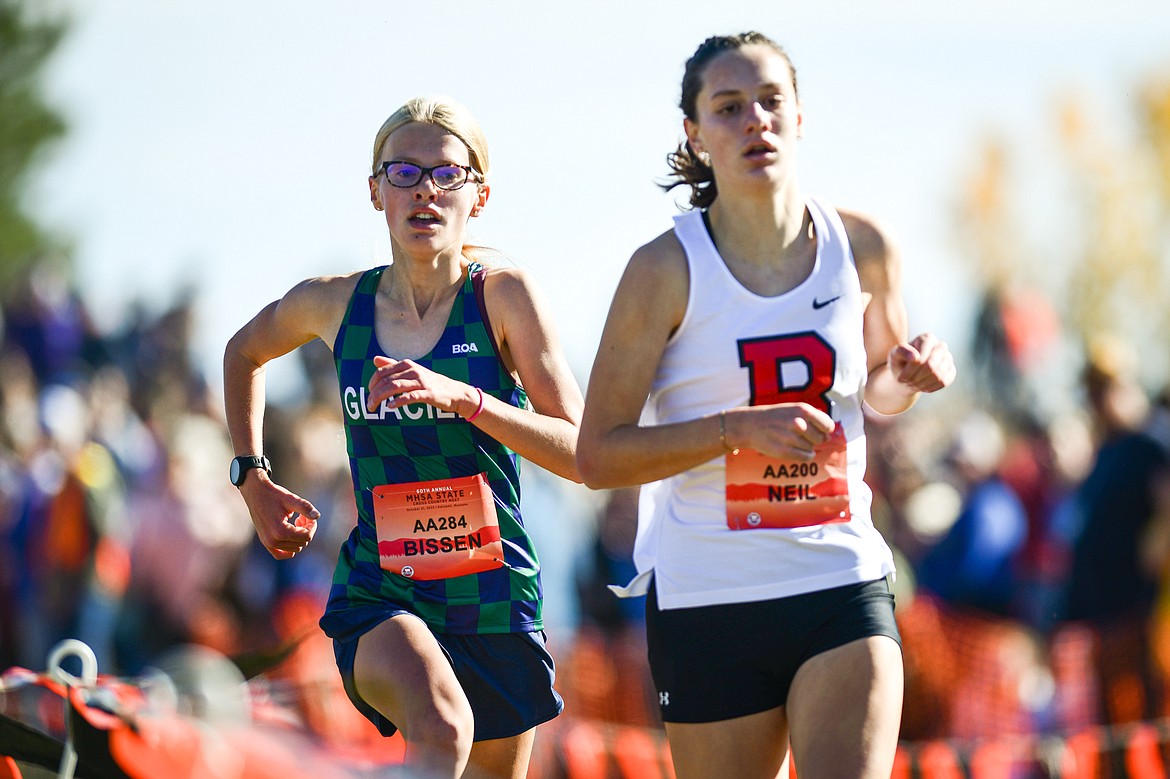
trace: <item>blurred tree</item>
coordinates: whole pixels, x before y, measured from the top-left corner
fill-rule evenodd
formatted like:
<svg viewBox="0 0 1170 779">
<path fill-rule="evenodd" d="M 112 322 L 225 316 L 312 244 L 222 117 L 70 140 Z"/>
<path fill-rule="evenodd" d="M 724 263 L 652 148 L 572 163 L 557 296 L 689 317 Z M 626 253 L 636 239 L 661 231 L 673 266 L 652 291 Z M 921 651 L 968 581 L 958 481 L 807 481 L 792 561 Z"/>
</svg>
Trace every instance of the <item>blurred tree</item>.
<svg viewBox="0 0 1170 779">
<path fill-rule="evenodd" d="M 969 266 L 980 298 L 976 313 L 971 350 L 974 371 L 968 380 L 977 397 L 994 397 L 1004 415 L 1029 416 L 1040 401 L 1033 378 L 1041 374 L 1061 330 L 1043 277 L 1028 263 L 1033 251 L 1026 237 L 1028 210 L 1022 210 L 1012 197 L 1017 191 L 1012 182 L 1013 164 L 1010 146 L 1005 138 L 994 135 L 985 138 L 975 160 L 974 169 L 960 195 L 957 230 L 965 252 L 975 260 Z"/>
<path fill-rule="evenodd" d="M 1016 237 L 1019 233 L 1013 223 L 1014 208 L 1009 196 L 1011 191 L 1009 150 L 1007 141 L 1001 137 L 989 136 L 982 141 L 982 146 L 975 156 L 978 162 L 961 196 L 960 213 L 960 233 L 965 245 L 976 257 L 975 270 L 982 283 L 990 289 L 1004 288 L 1015 276 L 1019 266 L 1021 247 Z"/>
<path fill-rule="evenodd" d="M 1135 114 L 1139 130 L 1130 147 L 1111 146 L 1100 130 L 1088 122 L 1089 111 L 1083 102 L 1069 99 L 1061 110 L 1060 133 L 1069 173 L 1070 224 L 1076 227 L 1075 263 L 1068 279 L 1066 314 L 1084 344 L 1098 334 L 1114 332 L 1134 344 L 1153 344 L 1165 328 L 1166 261 L 1170 259 L 1158 238 L 1166 216 L 1170 216 L 1154 173 L 1152 140 L 1161 134 L 1170 137 L 1170 125 L 1158 128 L 1138 103 Z M 1151 355 L 1147 356 L 1164 366 L 1166 355 Z M 1170 82 L 1161 90 L 1170 93 Z"/>
<path fill-rule="evenodd" d="M 65 133 L 65 123 L 61 116 L 42 100 L 39 83 L 41 70 L 65 34 L 66 24 L 61 18 L 48 18 L 42 0 L 0 0 L 0 292 L 8 292 L 19 273 L 55 246 L 53 238 L 40 228 L 23 210 L 22 197 L 27 179 L 50 144 Z"/>
<path fill-rule="evenodd" d="M 1145 138 L 1153 153 L 1155 164 L 1153 171 L 1156 176 L 1161 196 L 1162 215 L 1165 222 L 1170 222 L 1170 141 L 1170 75 L 1163 80 L 1151 78 L 1140 93 L 1139 107 Z"/>
<path fill-rule="evenodd" d="M 972 352 L 976 365 L 975 392 L 993 391 L 1017 411 L 1037 402 L 1038 393 L 1051 393 L 1050 376 L 1029 376 L 1060 348 L 1061 335 L 1068 346 L 1081 350 L 1100 334 L 1113 334 L 1142 349 L 1146 383 L 1165 382 L 1170 371 L 1170 347 L 1164 336 L 1170 329 L 1170 309 L 1163 304 L 1170 289 L 1170 75 L 1148 77 L 1131 104 L 1131 124 L 1114 114 L 1093 109 L 1080 93 L 1057 104 L 1054 144 L 1019 156 L 1030 161 L 1046 152 L 1055 154 L 1056 176 L 1049 178 L 1021 171 L 1009 142 L 998 136 L 985 141 L 974 168 L 960 192 L 957 231 L 972 268 L 981 299 Z M 1098 116 L 1110 119 L 1105 129 L 1093 122 Z M 1133 133 L 1109 133 L 1131 127 Z"/>
</svg>

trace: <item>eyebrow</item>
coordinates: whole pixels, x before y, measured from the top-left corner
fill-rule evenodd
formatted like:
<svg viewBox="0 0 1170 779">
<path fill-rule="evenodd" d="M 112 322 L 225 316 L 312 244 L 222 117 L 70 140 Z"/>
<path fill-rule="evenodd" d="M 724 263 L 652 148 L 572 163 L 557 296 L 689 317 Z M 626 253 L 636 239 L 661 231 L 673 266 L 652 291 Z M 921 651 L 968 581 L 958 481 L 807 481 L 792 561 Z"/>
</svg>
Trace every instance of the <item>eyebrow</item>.
<svg viewBox="0 0 1170 779">
<path fill-rule="evenodd" d="M 725 89 L 712 94 L 711 99 L 729 96 L 736 96 L 743 94 L 744 90 L 738 89 Z M 766 82 L 757 86 L 755 92 L 762 89 L 771 90 L 782 92 L 783 90 L 782 84 L 775 82 Z"/>
<path fill-rule="evenodd" d="M 384 163 L 394 162 L 403 163 L 414 165 L 421 167 L 438 167 L 446 165 L 452 165 L 462 167 L 472 167 L 470 161 L 465 164 L 452 161 L 442 157 L 442 161 L 438 162 L 433 166 L 426 165 L 420 158 L 412 158 L 408 155 L 395 157 L 381 161 Z"/>
</svg>

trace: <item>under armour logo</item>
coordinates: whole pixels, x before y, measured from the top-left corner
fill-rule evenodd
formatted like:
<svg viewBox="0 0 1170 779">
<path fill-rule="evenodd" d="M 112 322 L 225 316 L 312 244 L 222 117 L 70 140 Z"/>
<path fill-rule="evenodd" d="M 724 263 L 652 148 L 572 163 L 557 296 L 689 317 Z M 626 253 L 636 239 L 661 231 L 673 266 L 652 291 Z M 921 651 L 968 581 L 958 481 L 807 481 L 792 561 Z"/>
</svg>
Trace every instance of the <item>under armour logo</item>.
<svg viewBox="0 0 1170 779">
<path fill-rule="evenodd" d="M 659 692 L 659 700 L 660 706 L 669 706 L 669 692 L 665 691 Z"/>
</svg>

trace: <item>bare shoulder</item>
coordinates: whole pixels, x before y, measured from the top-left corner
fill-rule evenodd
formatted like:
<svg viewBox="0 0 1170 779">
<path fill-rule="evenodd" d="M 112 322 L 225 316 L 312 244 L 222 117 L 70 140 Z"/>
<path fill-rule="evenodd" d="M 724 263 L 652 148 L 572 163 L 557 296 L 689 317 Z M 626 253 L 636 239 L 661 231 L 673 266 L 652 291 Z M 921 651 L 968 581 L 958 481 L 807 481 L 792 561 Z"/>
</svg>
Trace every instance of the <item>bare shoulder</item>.
<svg viewBox="0 0 1170 779">
<path fill-rule="evenodd" d="M 532 273 L 523 268 L 509 264 L 485 266 L 483 286 L 483 300 L 494 337 L 501 348 L 505 364 L 513 367 L 513 359 L 527 348 L 545 345 L 554 326 L 550 307 Z"/>
<path fill-rule="evenodd" d="M 893 232 L 886 224 L 870 215 L 852 211 L 838 209 L 846 230 L 863 289 L 871 294 L 899 288 L 901 274 L 901 255 Z"/>
<path fill-rule="evenodd" d="M 484 286 L 485 294 L 493 298 L 498 296 L 513 302 L 517 296 L 532 297 L 536 288 L 536 283 L 531 273 L 523 268 L 513 265 L 486 265 L 484 269 Z"/>
<path fill-rule="evenodd" d="M 689 271 L 685 250 L 672 229 L 659 235 L 633 252 L 620 282 L 620 289 L 631 291 L 646 302 L 661 305 L 680 310 L 685 307 L 689 291 Z"/>
<path fill-rule="evenodd" d="M 897 251 L 895 236 L 889 226 L 872 215 L 851 210 L 839 209 L 838 211 L 846 230 L 854 256 L 859 265 L 864 262 L 875 261 L 881 262 L 891 255 L 896 255 Z"/>
<path fill-rule="evenodd" d="M 311 277 L 303 280 L 295 285 L 286 296 L 295 296 L 303 299 L 307 302 L 312 302 L 326 305 L 342 301 L 347 304 L 360 278 L 365 271 L 360 270 L 345 274 Z"/>
<path fill-rule="evenodd" d="M 307 336 L 316 336 L 331 345 L 348 307 L 350 299 L 363 271 L 357 271 L 341 275 L 310 277 L 294 285 L 279 301 L 275 313 L 277 327 Z"/>
<path fill-rule="evenodd" d="M 335 276 L 312 276 L 294 285 L 280 300 L 281 308 L 290 312 L 297 316 L 302 316 L 308 311 L 323 313 L 338 311 L 337 316 L 343 316 L 363 271 L 357 270 L 352 273 Z"/>
<path fill-rule="evenodd" d="M 674 230 L 667 230 L 636 250 L 630 259 L 630 268 L 637 268 L 639 272 L 654 275 L 677 275 L 681 272 L 685 275 L 687 264 L 685 252 Z"/>
<path fill-rule="evenodd" d="M 633 333 L 647 334 L 659 330 L 665 334 L 672 333 L 684 317 L 688 300 L 690 280 L 686 254 L 675 233 L 671 230 L 659 235 L 634 251 L 619 282 L 611 307 L 611 315 L 616 325 Z"/>
</svg>

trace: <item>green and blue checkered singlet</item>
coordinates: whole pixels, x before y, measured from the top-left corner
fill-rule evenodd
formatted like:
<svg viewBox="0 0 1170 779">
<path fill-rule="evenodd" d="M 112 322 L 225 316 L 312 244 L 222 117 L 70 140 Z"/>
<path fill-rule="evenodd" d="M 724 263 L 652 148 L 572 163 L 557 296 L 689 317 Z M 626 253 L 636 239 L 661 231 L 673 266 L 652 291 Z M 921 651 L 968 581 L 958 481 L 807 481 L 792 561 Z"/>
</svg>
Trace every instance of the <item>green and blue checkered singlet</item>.
<svg viewBox="0 0 1170 779">
<path fill-rule="evenodd" d="M 524 632 L 542 629 L 542 594 L 536 550 L 522 523 L 520 508 L 520 461 L 518 455 L 459 416 L 422 403 L 370 413 L 366 408 L 367 387 L 374 370 L 373 357 L 387 353 L 378 343 L 375 328 L 375 295 L 386 265 L 364 272 L 356 287 L 333 348 L 343 407 L 348 452 L 359 522 L 341 548 L 325 614 L 320 627 L 334 639 L 347 640 L 362 634 L 401 608 L 420 616 L 436 633 L 466 634 Z M 493 494 L 504 550 L 504 567 L 452 578 L 426 581 L 405 578 L 380 567 L 372 490 L 378 486 L 485 474 Z M 528 407 L 526 394 L 501 363 L 487 319 L 482 294 L 482 266 L 473 263 L 453 304 L 445 329 L 430 353 L 414 361 L 431 370 L 480 388 L 483 392 L 519 408 Z"/>
</svg>

